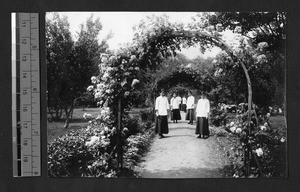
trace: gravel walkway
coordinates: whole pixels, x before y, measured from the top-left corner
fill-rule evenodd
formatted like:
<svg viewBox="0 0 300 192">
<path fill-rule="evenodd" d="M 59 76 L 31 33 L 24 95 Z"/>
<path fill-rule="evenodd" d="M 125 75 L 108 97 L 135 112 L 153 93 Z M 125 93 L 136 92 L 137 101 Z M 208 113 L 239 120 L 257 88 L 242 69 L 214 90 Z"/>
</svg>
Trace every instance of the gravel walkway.
<svg viewBox="0 0 300 192">
<path fill-rule="evenodd" d="M 214 137 L 210 137 L 207 139 L 199 139 L 195 133 L 195 122 L 193 126 L 186 123 L 189 121 L 182 120 L 177 123 L 174 123 L 169 120 L 169 134 L 165 134 L 165 138 L 159 139 L 156 137 L 153 142 L 148 153 L 142 159 L 141 163 L 136 168 L 136 170 L 142 178 L 221 178 L 222 176 L 219 170 L 228 164 L 228 160 L 224 156 L 218 149 L 219 147 Z M 181 112 L 181 118 L 185 117 L 185 113 Z"/>
</svg>

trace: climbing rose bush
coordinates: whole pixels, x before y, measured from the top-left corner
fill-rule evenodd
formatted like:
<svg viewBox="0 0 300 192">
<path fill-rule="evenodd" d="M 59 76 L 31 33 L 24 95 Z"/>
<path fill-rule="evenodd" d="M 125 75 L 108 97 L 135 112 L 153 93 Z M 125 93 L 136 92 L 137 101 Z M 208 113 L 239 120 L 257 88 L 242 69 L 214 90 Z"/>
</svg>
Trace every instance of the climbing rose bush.
<svg viewBox="0 0 300 192">
<path fill-rule="evenodd" d="M 102 54 L 101 61 L 99 67 L 100 75 L 91 77 L 91 84 L 86 90 L 93 92 L 94 96 L 98 101 L 98 105 L 101 107 L 110 107 L 111 111 L 111 115 L 113 119 L 116 119 L 118 111 L 118 100 L 121 99 L 123 109 L 129 109 L 132 105 L 133 101 L 133 97 L 135 93 L 136 87 L 138 87 L 139 83 L 140 70 L 138 64 L 136 56 L 124 53 L 123 54 L 115 55 Z"/>
<path fill-rule="evenodd" d="M 237 136 L 240 141 L 240 145 L 236 145 L 233 149 L 235 155 L 230 158 L 234 165 L 240 157 L 244 161 L 244 150 L 250 150 L 253 155 L 250 159 L 251 169 L 251 173 L 250 177 L 261 177 L 261 171 L 265 177 L 269 177 L 278 176 L 277 167 L 278 161 L 278 157 L 280 158 L 284 157 L 286 152 L 285 148 L 286 136 L 278 132 L 278 129 L 274 129 L 271 125 L 269 121 L 270 117 L 270 113 L 262 114 L 257 114 L 252 111 L 250 126 L 247 121 L 248 115 L 243 105 L 239 105 L 235 119 L 226 125 L 225 129 L 232 134 Z M 242 167 L 236 164 L 234 166 L 234 170 L 233 177 L 245 177 L 245 167 Z M 249 134 L 249 127 L 251 130 L 251 134 Z"/>
<path fill-rule="evenodd" d="M 140 70 L 135 55 L 128 55 L 124 53 L 118 56 L 103 54 L 99 66 L 100 76 L 91 76 L 91 85 L 87 87 L 87 90 L 93 93 L 98 102 L 99 108 L 99 113 L 97 117 L 92 117 L 91 114 L 85 113 L 82 117 L 87 120 L 89 124 L 86 129 L 82 129 L 70 132 L 55 140 L 48 145 L 48 166 L 51 176 L 59 176 L 68 177 L 72 176 L 97 177 L 116 177 L 116 157 L 117 128 L 118 102 L 119 98 L 122 102 L 122 109 L 129 109 L 133 103 L 132 99 L 140 82 L 139 77 Z M 128 128 L 124 127 L 120 134 L 123 145 L 128 135 L 130 127 Z M 130 140 L 126 142 L 129 146 L 124 149 L 132 151 Z M 123 118 L 128 118 L 128 114 L 122 114 Z M 127 126 L 125 122 L 122 126 Z"/>
</svg>

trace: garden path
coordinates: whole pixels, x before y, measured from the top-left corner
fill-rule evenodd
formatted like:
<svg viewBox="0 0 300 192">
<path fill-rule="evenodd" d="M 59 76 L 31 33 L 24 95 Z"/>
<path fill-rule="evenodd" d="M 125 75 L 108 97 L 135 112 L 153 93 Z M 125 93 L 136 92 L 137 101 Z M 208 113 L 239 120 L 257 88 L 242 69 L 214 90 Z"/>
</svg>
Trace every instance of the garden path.
<svg viewBox="0 0 300 192">
<path fill-rule="evenodd" d="M 199 139 L 195 133 L 195 125 L 189 125 L 187 121 L 181 119 L 178 123 L 174 123 L 169 120 L 169 134 L 166 134 L 164 139 L 160 139 L 156 136 L 147 154 L 142 159 L 141 163 L 135 168 L 141 178 L 219 178 L 223 177 L 220 171 L 221 168 L 228 164 L 228 160 L 224 156 L 218 148 L 219 147 L 214 137 L 210 137 L 207 139 Z M 185 113 L 181 111 L 181 118 L 185 117 Z"/>
</svg>

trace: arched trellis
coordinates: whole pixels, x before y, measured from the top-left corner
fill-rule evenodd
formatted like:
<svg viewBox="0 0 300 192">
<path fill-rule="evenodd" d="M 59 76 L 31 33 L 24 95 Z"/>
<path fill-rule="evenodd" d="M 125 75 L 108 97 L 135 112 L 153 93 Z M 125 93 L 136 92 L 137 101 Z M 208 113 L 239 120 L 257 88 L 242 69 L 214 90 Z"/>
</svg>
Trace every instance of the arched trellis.
<svg viewBox="0 0 300 192">
<path fill-rule="evenodd" d="M 235 55 L 233 49 L 218 36 L 199 31 L 187 31 L 181 30 L 183 31 L 173 31 L 170 35 L 170 33 L 165 34 L 166 37 L 176 38 L 180 40 L 196 39 L 194 45 L 198 42 L 202 42 L 209 43 L 220 48 L 224 51 L 231 57 L 234 62 L 240 64 L 243 70 L 246 77 L 247 82 L 248 94 L 248 134 L 251 134 L 251 125 L 250 127 L 251 122 L 252 100 L 252 91 L 251 80 L 247 69 L 243 61 L 243 59 Z M 247 174 L 249 174 L 250 170 L 250 165 L 248 159 L 250 158 L 250 154 L 252 150 L 252 149 L 251 145 L 248 145 L 249 143 L 247 144 L 247 148 L 245 152 L 245 162 L 247 169 Z M 256 157 L 257 156 L 254 156 L 259 168 L 261 175 L 263 175 L 262 170 L 261 172 L 260 166 Z"/>
<path fill-rule="evenodd" d="M 218 47 L 225 51 L 232 59 L 235 62 L 241 65 L 245 74 L 247 80 L 248 94 L 248 121 L 250 125 L 251 119 L 252 99 L 252 91 L 251 80 L 247 69 L 242 59 L 235 55 L 234 52 L 230 46 L 226 43 L 218 36 L 210 34 L 205 32 L 197 31 L 191 31 L 183 30 L 181 31 L 174 31 L 170 34 L 165 34 L 168 36 L 172 36 L 172 38 L 176 38 L 189 39 L 195 38 L 196 39 L 200 39 L 210 43 L 213 45 Z M 250 133 L 250 129 L 249 127 L 249 131 Z"/>
<path fill-rule="evenodd" d="M 184 84 L 186 86 L 182 88 L 187 91 L 184 91 L 187 93 L 189 89 L 189 88 L 194 89 L 196 89 L 200 91 L 209 91 L 210 89 L 211 88 L 204 83 L 205 82 L 198 81 L 197 77 L 198 77 L 199 74 L 195 73 L 193 74 L 188 71 L 178 71 L 180 72 L 175 72 L 157 82 L 157 85 L 158 89 L 163 88 L 167 88 L 167 90 L 168 90 L 176 85 L 180 84 Z M 197 82 L 196 84 L 194 83 Z"/>
<path fill-rule="evenodd" d="M 173 30 L 169 31 L 159 34 L 157 34 L 150 38 L 147 42 L 139 46 L 147 46 L 141 51 L 135 51 L 133 58 L 137 58 L 137 65 L 141 66 L 146 64 L 143 62 L 149 62 L 149 64 L 155 72 L 156 68 L 160 63 L 155 59 L 160 53 L 160 57 L 163 55 L 167 55 L 164 51 L 174 43 L 178 48 L 178 44 L 184 43 L 184 41 L 191 42 L 190 44 L 202 43 L 201 46 L 210 44 L 218 47 L 225 51 L 232 59 L 235 62 L 241 65 L 245 74 L 247 80 L 248 94 L 248 134 L 252 133 L 251 132 L 250 125 L 251 121 L 252 99 L 252 90 L 250 77 L 247 69 L 244 63 L 243 64 L 243 59 L 236 56 L 234 52 L 231 47 L 224 42 L 218 35 L 209 34 L 205 32 L 193 31 L 185 31 L 183 30 L 179 31 Z M 117 116 L 118 121 L 118 125 L 119 135 L 122 128 L 121 123 L 121 115 L 122 111 L 121 104 L 122 97 L 118 97 L 118 105 L 119 111 Z M 249 174 L 249 161 L 246 160 L 250 157 L 249 155 L 252 150 L 250 145 L 247 141 L 247 149 L 245 150 L 245 162 L 247 165 L 247 171 Z M 169 39 L 170 42 L 159 44 L 156 40 L 160 38 Z M 121 150 L 120 136 L 118 136 L 117 148 Z M 122 151 L 118 151 L 118 156 L 122 157 Z M 155 90 L 157 82 L 152 84 L 154 90 Z M 122 168 L 122 158 L 118 161 Z M 257 158 L 256 161 L 258 163 Z"/>
</svg>

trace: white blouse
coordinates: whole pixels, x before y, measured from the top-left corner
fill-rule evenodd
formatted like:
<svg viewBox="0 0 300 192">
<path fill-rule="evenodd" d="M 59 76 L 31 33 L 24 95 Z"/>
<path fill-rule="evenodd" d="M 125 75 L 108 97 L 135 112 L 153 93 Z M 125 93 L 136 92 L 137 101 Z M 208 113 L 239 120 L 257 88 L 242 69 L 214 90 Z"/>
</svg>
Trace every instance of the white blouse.
<svg viewBox="0 0 300 192">
<path fill-rule="evenodd" d="M 157 115 L 164 116 L 166 116 L 168 114 L 169 104 L 167 97 L 163 96 L 158 96 L 160 97 L 157 97 L 155 106 L 155 110 L 157 110 Z"/>
<path fill-rule="evenodd" d="M 199 117 L 204 117 L 208 118 L 208 114 L 210 110 L 210 104 L 208 99 L 199 99 L 197 104 L 196 111 L 196 116 Z"/>
<path fill-rule="evenodd" d="M 182 100 L 181 98 L 182 97 L 178 96 L 177 95 L 176 100 L 177 98 L 180 105 Z"/>
<path fill-rule="evenodd" d="M 179 101 L 178 97 L 174 98 L 175 97 L 172 97 L 170 102 L 172 109 L 179 109 L 179 106 L 181 102 L 181 97 Z"/>
<path fill-rule="evenodd" d="M 193 96 L 189 96 L 187 100 L 187 109 L 193 109 L 194 108 L 195 98 Z"/>
<path fill-rule="evenodd" d="M 182 104 L 186 104 L 187 100 L 186 97 L 183 97 L 182 100 Z"/>
</svg>

